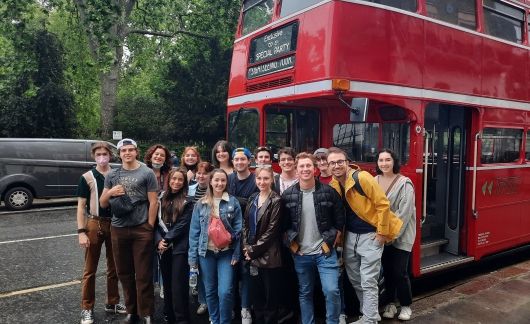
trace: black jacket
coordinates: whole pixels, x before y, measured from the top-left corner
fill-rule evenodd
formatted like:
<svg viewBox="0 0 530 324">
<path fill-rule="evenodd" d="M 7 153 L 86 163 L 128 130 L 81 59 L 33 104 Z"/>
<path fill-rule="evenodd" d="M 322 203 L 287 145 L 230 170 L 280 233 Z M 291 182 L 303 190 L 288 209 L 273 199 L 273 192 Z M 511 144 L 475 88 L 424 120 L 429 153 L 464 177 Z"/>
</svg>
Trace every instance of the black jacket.
<svg viewBox="0 0 530 324">
<path fill-rule="evenodd" d="M 164 239 L 168 244 L 172 244 L 172 254 L 182 254 L 188 252 L 188 246 L 190 225 L 194 204 L 190 199 L 187 199 L 184 207 L 183 212 L 177 219 L 175 223 L 167 224 L 166 222 L 166 226 L 169 232 L 165 233 L 158 223 L 155 231 L 155 248 L 157 248 L 160 240 Z"/>
<path fill-rule="evenodd" d="M 328 248 L 332 248 L 336 238 L 337 232 L 343 229 L 345 218 L 345 213 L 341 199 L 337 192 L 329 186 L 316 181 L 315 190 L 313 194 L 316 218 L 319 231 Z M 285 190 L 282 195 L 284 220 L 285 221 L 286 245 L 292 248 L 293 241 L 295 243 L 299 232 L 302 210 L 302 198 L 303 196 L 299 182 Z"/>
</svg>

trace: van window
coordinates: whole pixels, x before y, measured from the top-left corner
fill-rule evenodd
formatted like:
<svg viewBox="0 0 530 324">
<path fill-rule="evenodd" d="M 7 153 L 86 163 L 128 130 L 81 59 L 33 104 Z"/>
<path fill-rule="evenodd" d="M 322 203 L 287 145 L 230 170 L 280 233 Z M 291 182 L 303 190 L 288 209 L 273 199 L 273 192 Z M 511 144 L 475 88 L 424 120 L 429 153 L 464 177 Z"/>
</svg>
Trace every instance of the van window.
<svg viewBox="0 0 530 324">
<path fill-rule="evenodd" d="M 85 142 L 71 142 L 49 141 L 16 141 L 8 142 L 0 143 L 0 147 L 3 157 L 7 158 L 24 159 L 57 160 L 82 161 L 86 161 L 86 153 Z"/>
</svg>

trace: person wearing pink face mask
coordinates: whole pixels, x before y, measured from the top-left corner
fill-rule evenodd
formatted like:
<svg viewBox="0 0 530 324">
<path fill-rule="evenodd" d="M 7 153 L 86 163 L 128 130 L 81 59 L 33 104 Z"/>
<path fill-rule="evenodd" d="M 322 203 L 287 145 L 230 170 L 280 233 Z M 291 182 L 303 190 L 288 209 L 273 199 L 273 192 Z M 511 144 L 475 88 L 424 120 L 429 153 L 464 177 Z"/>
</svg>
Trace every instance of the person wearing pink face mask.
<svg viewBox="0 0 530 324">
<path fill-rule="evenodd" d="M 107 264 L 107 299 L 105 307 L 106 312 L 126 314 L 125 306 L 119 303 L 118 279 L 112 249 L 110 226 L 111 222 L 111 215 L 110 208 L 101 208 L 99 202 L 104 186 L 105 177 L 111 169 L 109 163 L 112 152 L 108 142 L 96 142 L 91 149 L 91 153 L 96 162 L 96 167 L 82 175 L 79 182 L 77 194 L 78 198 L 77 213 L 77 227 L 78 239 L 80 247 L 85 249 L 85 263 L 82 281 L 81 324 L 90 324 L 94 322 L 93 308 L 95 301 L 95 286 L 96 272 L 103 243 L 105 243 Z"/>
</svg>

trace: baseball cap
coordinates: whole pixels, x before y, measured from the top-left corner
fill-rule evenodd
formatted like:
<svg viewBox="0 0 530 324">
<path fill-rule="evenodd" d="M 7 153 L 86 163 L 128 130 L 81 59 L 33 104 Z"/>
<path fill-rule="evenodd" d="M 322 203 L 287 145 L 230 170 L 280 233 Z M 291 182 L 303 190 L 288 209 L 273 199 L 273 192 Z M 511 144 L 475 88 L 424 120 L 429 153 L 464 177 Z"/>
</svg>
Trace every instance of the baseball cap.
<svg viewBox="0 0 530 324">
<path fill-rule="evenodd" d="M 242 153 L 250 160 L 252 156 L 252 154 L 249 149 L 242 147 L 241 147 L 233 150 L 232 154 L 232 158 L 234 158 L 235 157 L 237 153 Z"/>
<path fill-rule="evenodd" d="M 122 147 L 126 145 L 132 145 L 136 148 L 137 148 L 137 144 L 134 140 L 126 138 L 121 140 L 120 140 L 117 145 L 117 149 L 120 150 L 121 148 Z"/>
<path fill-rule="evenodd" d="M 327 150 L 329 149 L 323 148 L 319 148 L 312 154 L 315 156 L 319 155 L 317 154 L 322 154 L 327 156 L 329 151 Z"/>
</svg>

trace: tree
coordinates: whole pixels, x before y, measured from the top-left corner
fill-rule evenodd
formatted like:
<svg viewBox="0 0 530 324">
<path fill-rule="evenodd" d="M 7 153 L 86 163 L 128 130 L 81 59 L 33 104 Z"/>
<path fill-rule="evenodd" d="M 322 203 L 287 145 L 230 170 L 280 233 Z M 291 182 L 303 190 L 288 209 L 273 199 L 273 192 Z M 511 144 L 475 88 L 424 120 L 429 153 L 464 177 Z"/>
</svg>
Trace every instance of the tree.
<svg viewBox="0 0 530 324">
<path fill-rule="evenodd" d="M 203 2 L 199 0 L 194 1 L 156 0 L 143 1 L 133 0 L 111 0 L 109 6 L 109 1 L 97 0 L 72 0 L 79 18 L 79 22 L 87 36 L 90 52 L 94 60 L 101 68 L 100 76 L 101 98 L 101 120 L 102 134 L 103 138 L 110 138 L 116 108 L 119 78 L 124 56 L 124 48 L 129 38 L 134 34 L 138 35 L 175 38 L 179 35 L 184 35 L 202 38 L 209 38 L 209 35 L 188 30 L 186 17 L 193 14 L 194 2 Z"/>
</svg>

